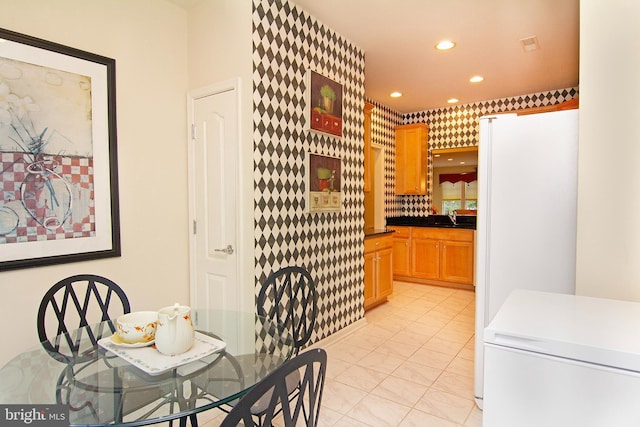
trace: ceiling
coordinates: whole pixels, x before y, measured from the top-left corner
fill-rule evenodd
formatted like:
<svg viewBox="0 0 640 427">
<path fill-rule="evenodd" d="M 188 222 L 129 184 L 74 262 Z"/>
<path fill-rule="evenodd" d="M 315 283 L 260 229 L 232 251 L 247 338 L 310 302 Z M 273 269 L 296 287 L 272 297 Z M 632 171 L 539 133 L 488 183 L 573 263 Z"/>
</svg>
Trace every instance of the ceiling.
<svg viewBox="0 0 640 427">
<path fill-rule="evenodd" d="M 576 86 L 578 85 L 579 40 L 579 0 L 291 0 L 365 51 L 365 93 L 367 97 L 403 113 L 446 107 L 448 99 L 455 97 L 463 104 Z M 519 39 L 537 36 L 539 50 L 524 52 Z M 448 52 L 438 51 L 433 47 L 444 38 L 456 42 L 456 47 Z M 469 78 L 479 74 L 486 79 L 478 84 L 469 84 Z M 390 98 L 389 94 L 394 91 L 403 92 L 402 98 Z"/>
<path fill-rule="evenodd" d="M 450 106 L 446 101 L 454 97 L 464 104 L 577 86 L 579 67 L 579 0 L 290 0 L 365 51 L 365 96 L 402 113 L 413 112 Z M 533 36 L 537 37 L 539 49 L 525 52 L 519 40 Z M 444 38 L 456 42 L 456 47 L 449 51 L 437 51 L 433 46 Z M 183 7 L 187 8 L 199 0 L 169 0 Z M 467 80 L 474 75 L 482 75 L 485 79 L 482 83 L 472 84 Z M 390 99 L 389 94 L 394 91 L 403 92 L 403 97 Z"/>
<path fill-rule="evenodd" d="M 478 166 L 478 150 L 456 149 L 450 149 L 446 150 L 432 150 L 433 158 L 433 167 L 437 168 L 443 167 Z"/>
</svg>

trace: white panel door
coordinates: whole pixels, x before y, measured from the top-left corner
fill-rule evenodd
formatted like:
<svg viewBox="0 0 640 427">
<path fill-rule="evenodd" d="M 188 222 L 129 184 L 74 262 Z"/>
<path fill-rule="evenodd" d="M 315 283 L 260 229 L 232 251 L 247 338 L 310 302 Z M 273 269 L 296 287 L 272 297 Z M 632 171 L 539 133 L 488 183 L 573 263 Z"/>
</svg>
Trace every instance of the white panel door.
<svg viewBox="0 0 640 427">
<path fill-rule="evenodd" d="M 240 309 L 240 295 L 238 287 L 237 222 L 238 145 L 237 89 L 227 89 L 193 99 L 193 123 L 191 159 L 191 196 L 194 238 L 192 240 L 191 269 L 192 273 L 191 286 L 191 306 L 195 308 L 228 309 Z"/>
</svg>

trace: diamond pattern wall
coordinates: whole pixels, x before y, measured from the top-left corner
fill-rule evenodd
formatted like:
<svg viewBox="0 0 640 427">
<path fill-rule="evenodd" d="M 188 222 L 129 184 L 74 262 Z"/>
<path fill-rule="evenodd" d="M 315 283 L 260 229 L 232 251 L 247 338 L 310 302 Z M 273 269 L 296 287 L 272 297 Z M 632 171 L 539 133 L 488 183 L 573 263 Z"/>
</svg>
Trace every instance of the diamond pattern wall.
<svg viewBox="0 0 640 427">
<path fill-rule="evenodd" d="M 425 216 L 430 212 L 431 192 L 424 196 L 396 196 L 394 191 L 395 167 L 395 140 L 394 129 L 397 125 L 423 122 L 429 124 L 429 149 L 456 148 L 470 146 L 477 146 L 479 142 L 479 118 L 485 115 L 494 113 L 519 110 L 529 108 L 553 105 L 573 99 L 578 96 L 578 88 L 569 88 L 493 100 L 451 107 L 403 114 L 395 112 L 382 105 L 368 100 L 375 105 L 372 115 L 372 141 L 389 148 L 385 166 L 385 213 L 387 217 L 404 216 Z M 428 182 L 431 182 L 432 168 L 430 157 L 428 163 Z"/>
<path fill-rule="evenodd" d="M 363 231 L 364 225 L 363 188 L 364 52 L 287 0 L 253 0 L 253 65 L 254 183 L 255 280 L 257 294 L 260 284 L 274 271 L 286 265 L 298 265 L 307 269 L 315 280 L 318 293 L 319 314 L 311 343 L 319 340 L 363 317 Z M 305 75 L 309 68 L 343 85 L 343 138 L 336 138 L 323 134 L 309 132 L 304 129 Z M 309 152 L 342 158 L 343 206 L 341 212 L 305 213 L 304 163 Z"/>
</svg>

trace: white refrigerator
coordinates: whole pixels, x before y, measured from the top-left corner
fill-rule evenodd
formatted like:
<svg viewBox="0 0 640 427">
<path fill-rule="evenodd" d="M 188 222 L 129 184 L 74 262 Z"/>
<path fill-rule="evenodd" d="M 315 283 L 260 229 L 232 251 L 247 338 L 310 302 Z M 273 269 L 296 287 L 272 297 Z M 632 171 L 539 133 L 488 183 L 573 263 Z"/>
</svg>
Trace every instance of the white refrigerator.
<svg viewBox="0 0 640 427">
<path fill-rule="evenodd" d="M 484 380 L 484 330 L 512 290 L 525 289 L 570 294 L 575 294 L 575 282 L 578 134 L 578 110 L 563 111 L 519 116 L 512 114 L 480 118 L 478 181 L 478 207 L 476 249 L 476 323 L 475 346 L 475 395 L 478 406 L 482 408 Z"/>
</svg>

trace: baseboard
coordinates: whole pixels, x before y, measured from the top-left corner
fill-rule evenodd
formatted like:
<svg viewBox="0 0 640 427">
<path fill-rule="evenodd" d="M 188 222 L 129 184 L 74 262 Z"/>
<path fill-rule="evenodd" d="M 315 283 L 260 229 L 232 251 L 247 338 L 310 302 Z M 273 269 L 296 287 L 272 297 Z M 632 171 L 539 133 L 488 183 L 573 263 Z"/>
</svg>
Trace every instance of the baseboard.
<svg viewBox="0 0 640 427">
<path fill-rule="evenodd" d="M 308 349 L 317 348 L 324 348 L 334 344 L 344 339 L 354 332 L 367 325 L 367 321 L 365 316 L 357 321 L 352 323 L 333 334 L 307 347 Z"/>
</svg>

